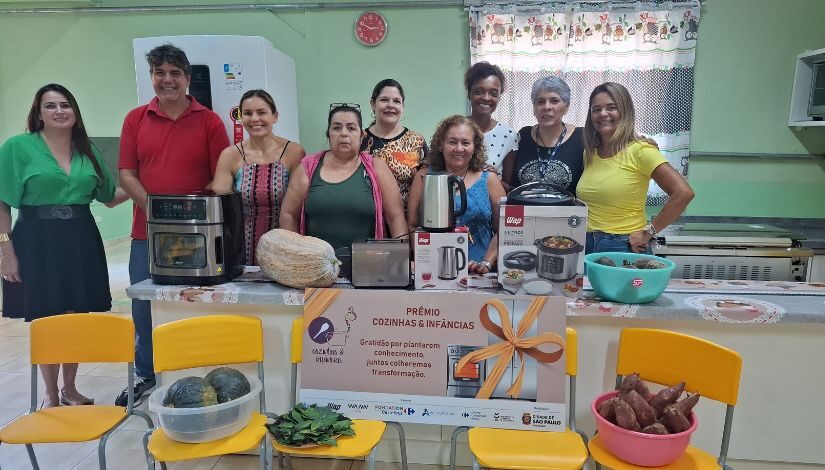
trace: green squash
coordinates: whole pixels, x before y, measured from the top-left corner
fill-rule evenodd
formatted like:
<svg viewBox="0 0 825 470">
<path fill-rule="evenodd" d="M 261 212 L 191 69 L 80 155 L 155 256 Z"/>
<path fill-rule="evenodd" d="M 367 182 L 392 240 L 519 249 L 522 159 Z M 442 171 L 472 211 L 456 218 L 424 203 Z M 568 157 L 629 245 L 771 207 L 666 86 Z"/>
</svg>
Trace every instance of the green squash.
<svg viewBox="0 0 825 470">
<path fill-rule="evenodd" d="M 222 403 L 239 398 L 246 395 L 252 390 L 249 381 L 244 374 L 235 369 L 227 367 L 219 367 L 208 373 L 204 379 L 207 384 L 216 390 L 218 403 Z"/>
<path fill-rule="evenodd" d="M 164 406 L 175 408 L 194 408 L 214 405 L 218 404 L 217 395 L 215 389 L 207 384 L 203 378 L 197 377 L 185 377 L 174 382 L 168 389 L 163 401 Z"/>
</svg>

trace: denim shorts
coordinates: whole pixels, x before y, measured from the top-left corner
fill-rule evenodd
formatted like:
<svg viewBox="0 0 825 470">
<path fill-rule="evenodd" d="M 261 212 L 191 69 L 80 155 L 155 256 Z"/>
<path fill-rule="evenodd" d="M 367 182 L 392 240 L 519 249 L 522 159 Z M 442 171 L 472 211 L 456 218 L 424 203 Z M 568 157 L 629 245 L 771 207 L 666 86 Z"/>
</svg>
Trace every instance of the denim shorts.
<svg viewBox="0 0 825 470">
<path fill-rule="evenodd" d="M 587 232 L 585 252 L 587 254 L 597 252 L 633 252 L 629 242 L 629 235 L 625 234 L 613 234 L 597 231 Z M 648 254 L 652 254 L 652 247 L 649 243 L 646 252 Z"/>
</svg>

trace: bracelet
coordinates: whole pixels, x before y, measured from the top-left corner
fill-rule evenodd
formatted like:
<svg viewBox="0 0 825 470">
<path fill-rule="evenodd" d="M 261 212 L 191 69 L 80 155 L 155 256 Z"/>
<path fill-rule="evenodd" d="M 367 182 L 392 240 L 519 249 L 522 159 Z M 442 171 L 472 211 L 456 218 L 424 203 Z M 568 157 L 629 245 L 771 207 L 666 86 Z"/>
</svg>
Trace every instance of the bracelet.
<svg viewBox="0 0 825 470">
<path fill-rule="evenodd" d="M 0 243 L 6 242 L 10 241 L 10 237 L 9 237 L 8 233 L 0 233 Z"/>
<path fill-rule="evenodd" d="M 493 267 L 491 263 L 485 260 L 483 260 L 478 263 L 484 266 L 489 270 L 487 271 L 492 271 L 493 269 Z"/>
</svg>

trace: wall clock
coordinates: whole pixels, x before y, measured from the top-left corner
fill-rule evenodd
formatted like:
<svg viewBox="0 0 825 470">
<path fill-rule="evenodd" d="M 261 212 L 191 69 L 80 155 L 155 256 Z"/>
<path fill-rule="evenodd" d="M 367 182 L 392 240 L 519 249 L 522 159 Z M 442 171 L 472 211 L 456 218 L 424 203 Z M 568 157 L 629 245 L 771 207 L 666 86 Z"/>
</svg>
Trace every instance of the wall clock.
<svg viewBox="0 0 825 470">
<path fill-rule="evenodd" d="M 374 11 L 365 11 L 356 19 L 354 30 L 357 40 L 362 44 L 366 46 L 376 46 L 382 42 L 385 38 L 387 33 L 387 22 L 383 15 Z"/>
</svg>

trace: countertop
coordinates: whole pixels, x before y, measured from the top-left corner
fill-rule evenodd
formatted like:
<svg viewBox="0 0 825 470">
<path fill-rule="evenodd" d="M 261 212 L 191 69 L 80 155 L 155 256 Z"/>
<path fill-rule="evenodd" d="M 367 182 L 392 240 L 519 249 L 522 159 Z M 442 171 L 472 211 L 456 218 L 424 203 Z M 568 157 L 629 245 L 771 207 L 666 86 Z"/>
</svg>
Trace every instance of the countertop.
<svg viewBox="0 0 825 470">
<path fill-rule="evenodd" d="M 568 316 L 624 317 L 645 319 L 688 320 L 704 320 L 730 324 L 789 323 L 814 323 L 825 324 L 825 283 L 802 283 L 759 281 L 729 281 L 672 279 L 666 291 L 654 302 L 639 305 L 614 303 L 598 299 L 592 291 L 584 290 L 568 300 L 567 311 Z M 128 297 L 153 301 L 259 305 L 303 305 L 303 290 L 289 288 L 273 282 L 251 282 L 237 281 L 209 287 L 185 286 L 161 286 L 147 280 L 127 288 Z M 371 290 L 364 290 L 366 296 Z"/>
</svg>

